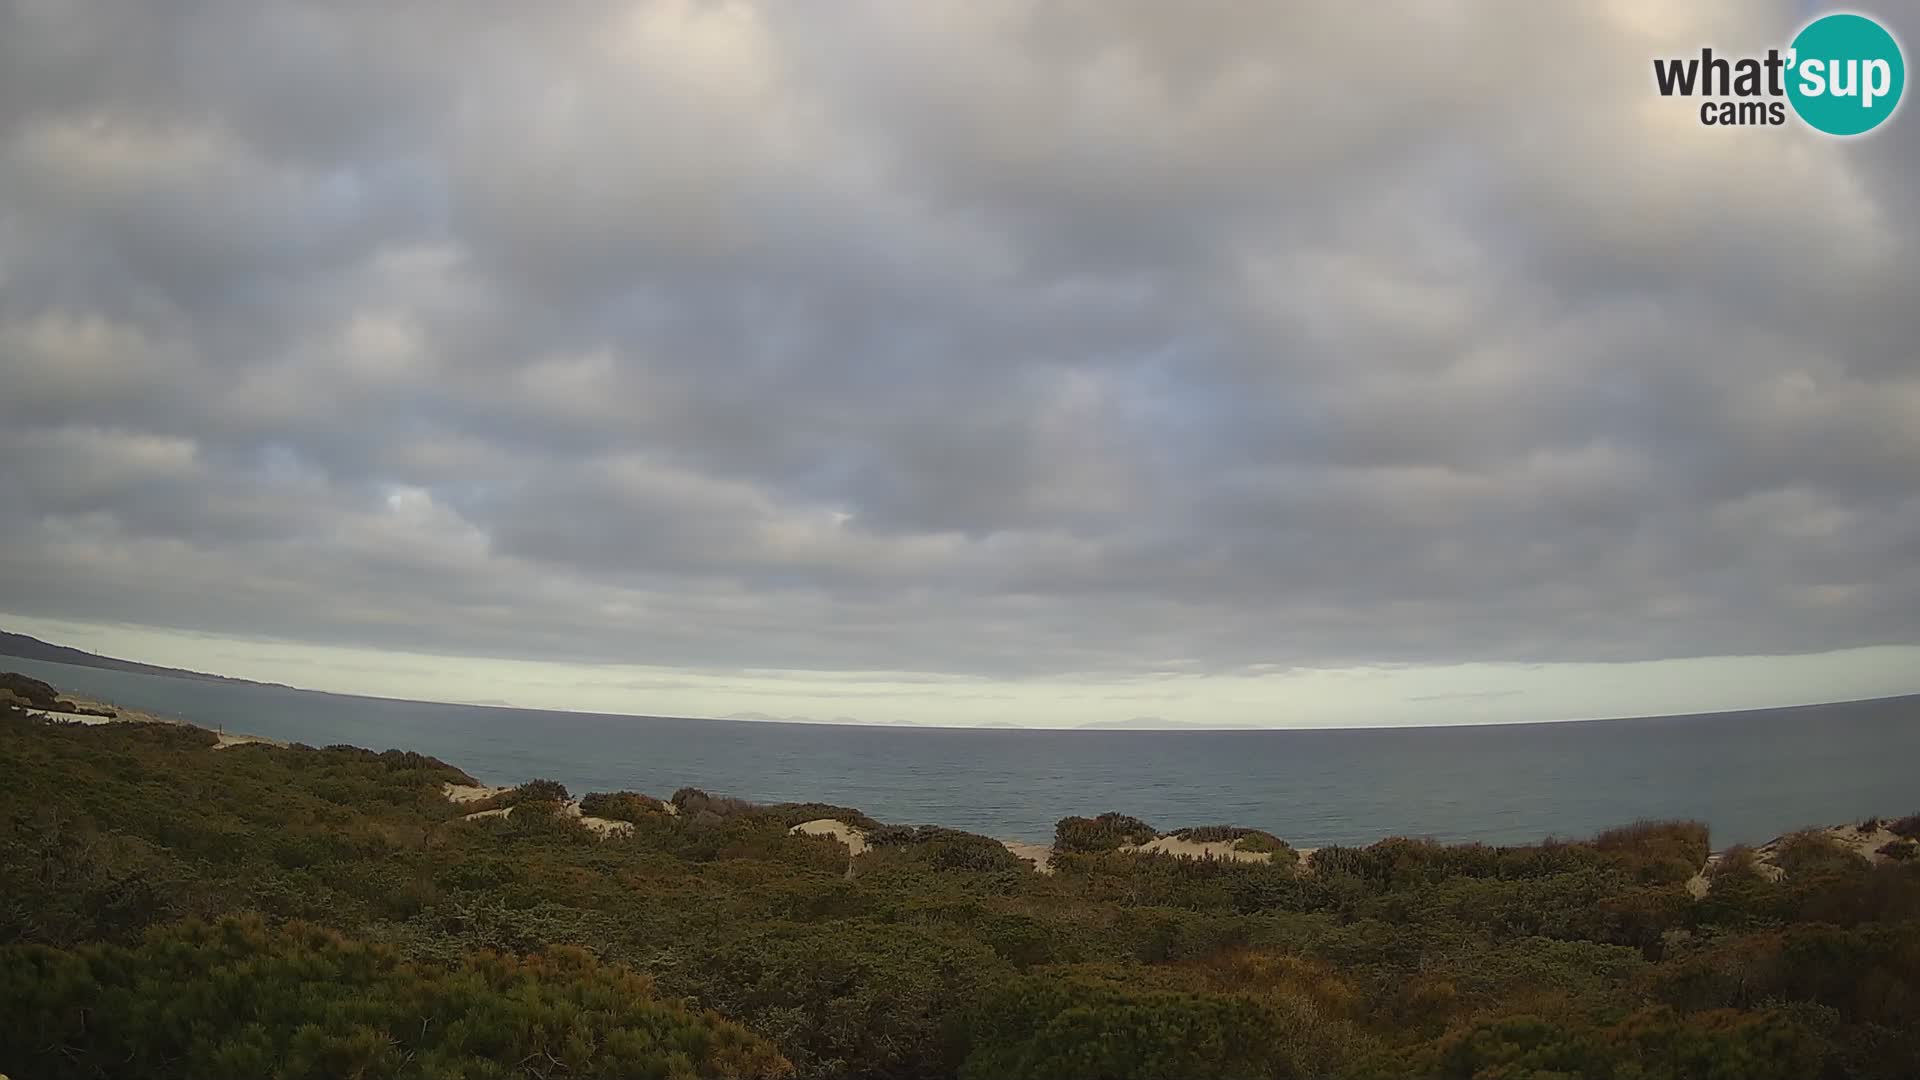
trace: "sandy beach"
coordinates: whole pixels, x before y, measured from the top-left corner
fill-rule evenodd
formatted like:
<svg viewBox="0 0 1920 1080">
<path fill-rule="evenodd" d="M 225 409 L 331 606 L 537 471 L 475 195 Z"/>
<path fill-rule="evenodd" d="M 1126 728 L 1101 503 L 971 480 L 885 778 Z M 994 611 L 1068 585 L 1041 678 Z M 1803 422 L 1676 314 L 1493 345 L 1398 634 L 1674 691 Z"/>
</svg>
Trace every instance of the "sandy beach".
<svg viewBox="0 0 1920 1080">
<path fill-rule="evenodd" d="M 50 721 L 95 726 L 122 723 L 151 723 L 198 727 L 185 720 L 66 693 L 61 699 L 89 712 L 76 712 L 29 707 L 27 711 Z M 237 746 L 255 744 L 283 747 L 285 743 L 258 735 L 231 733 L 217 729 L 210 729 L 216 737 L 215 751 Z M 100 715 L 103 710 L 112 715 Z"/>
</svg>

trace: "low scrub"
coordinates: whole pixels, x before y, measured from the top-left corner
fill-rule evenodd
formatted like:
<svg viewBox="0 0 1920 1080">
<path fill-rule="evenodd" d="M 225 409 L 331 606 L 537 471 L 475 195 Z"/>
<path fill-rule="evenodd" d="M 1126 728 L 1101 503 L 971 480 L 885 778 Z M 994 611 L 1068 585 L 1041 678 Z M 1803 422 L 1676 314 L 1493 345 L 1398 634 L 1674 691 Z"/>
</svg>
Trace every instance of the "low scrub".
<svg viewBox="0 0 1920 1080">
<path fill-rule="evenodd" d="M 17 1073 L 49 1080 L 296 1076 L 427 1078 L 474 1076 L 722 1076 L 771 1080 L 791 1076 L 792 1067 L 767 1041 L 716 1015 L 658 1000 L 645 976 L 599 964 L 582 949 L 560 949 L 524 961 L 483 953 L 450 967 L 408 964 L 396 951 L 297 923 L 271 930 L 259 919 L 229 918 L 214 924 L 190 923 L 154 932 L 135 948 L 90 945 L 71 951 L 29 945 L 0 951 L 0 1060 Z"/>
<path fill-rule="evenodd" d="M 1594 836 L 1591 846 L 1645 881 L 1683 882 L 1700 870 L 1710 854 L 1708 827 L 1699 822 L 1683 820 L 1641 820 L 1627 825 L 1606 830 Z"/>
<path fill-rule="evenodd" d="M 549 779 L 534 779 L 521 784 L 508 795 L 507 805 L 541 802 L 567 802 L 571 797 L 567 788 L 559 782 Z"/>
<path fill-rule="evenodd" d="M 1054 850 L 1075 853 L 1096 853 L 1114 850 L 1123 846 L 1143 844 L 1157 838 L 1159 834 L 1153 827 L 1138 819 L 1115 812 L 1107 812 L 1093 818 L 1069 817 L 1060 820 L 1056 825 Z"/>
<path fill-rule="evenodd" d="M 1866 860 L 1822 830 L 1808 830 L 1790 835 L 1781 841 L 1772 861 L 1791 877 L 1798 877 L 1863 869 L 1868 865 Z"/>
<path fill-rule="evenodd" d="M 1012 854 L 1000 841 L 980 835 L 937 826 L 884 826 L 868 832 L 868 844 L 880 852 L 901 851 L 906 859 L 940 870 L 964 870 L 983 871 L 1024 869 L 1027 864 Z"/>
<path fill-rule="evenodd" d="M 623 791 L 612 793 L 590 793 L 582 797 L 580 804 L 581 813 L 586 816 L 638 823 L 654 818 L 669 816 L 668 804 L 656 798 L 638 792 Z"/>
<path fill-rule="evenodd" d="M 1898 840 L 1886 844 L 1877 849 L 1876 853 L 1884 857 L 1895 861 L 1904 862 L 1915 859 L 1920 853 L 1920 844 L 1912 840 Z"/>
</svg>

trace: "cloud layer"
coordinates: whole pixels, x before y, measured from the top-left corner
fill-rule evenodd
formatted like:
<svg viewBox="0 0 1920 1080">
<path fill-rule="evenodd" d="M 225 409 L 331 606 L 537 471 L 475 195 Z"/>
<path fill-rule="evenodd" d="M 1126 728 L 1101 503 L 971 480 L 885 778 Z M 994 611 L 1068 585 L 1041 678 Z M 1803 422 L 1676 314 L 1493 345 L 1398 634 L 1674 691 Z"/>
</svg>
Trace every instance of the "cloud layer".
<svg viewBox="0 0 1920 1080">
<path fill-rule="evenodd" d="M 1412 5 L 1398 14 L 1217 2 L 901 3 L 102 3 L 21 0 L 0 11 L 0 607 L 18 614 L 442 653 L 733 670 L 888 671 L 997 678 L 1246 673 L 1359 664 L 1602 661 L 1802 652 L 1920 641 L 1920 130 L 1910 109 L 1874 138 L 1841 143 L 1798 128 L 1714 130 L 1651 90 L 1651 57 L 1784 43 L 1801 17 L 1789 4 Z"/>
</svg>

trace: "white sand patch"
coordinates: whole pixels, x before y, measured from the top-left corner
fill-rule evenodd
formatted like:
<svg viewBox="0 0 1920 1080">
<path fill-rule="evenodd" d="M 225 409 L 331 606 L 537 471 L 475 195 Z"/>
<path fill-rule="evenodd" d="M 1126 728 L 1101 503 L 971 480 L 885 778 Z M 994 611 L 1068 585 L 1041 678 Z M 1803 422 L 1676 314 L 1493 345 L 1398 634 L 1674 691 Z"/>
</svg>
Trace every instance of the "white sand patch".
<svg viewBox="0 0 1920 1080">
<path fill-rule="evenodd" d="M 1003 845 L 1014 855 L 1033 864 L 1036 870 L 1043 874 L 1051 874 L 1055 872 L 1050 864 L 1053 849 L 1051 845 L 1017 841 L 1002 841 Z"/>
<path fill-rule="evenodd" d="M 1880 854 L 1880 848 L 1905 840 L 1877 821 L 1874 827 L 1863 831 L 1857 825 L 1849 824 L 1802 830 L 1827 839 L 1873 864 L 1891 861 L 1889 856 Z M 1778 861 L 1788 842 L 1797 833 L 1778 837 L 1754 849 L 1753 870 L 1769 882 L 1778 882 L 1788 875 Z M 1686 883 L 1687 891 L 1697 899 L 1703 898 L 1711 892 L 1713 870 L 1723 858 L 1724 853 L 1717 852 L 1710 855 L 1703 870 Z"/>
<path fill-rule="evenodd" d="M 813 820 L 796 825 L 789 831 L 794 834 L 831 837 L 846 845 L 851 856 L 857 856 L 869 850 L 865 830 L 839 820 L 822 818 Z"/>
<path fill-rule="evenodd" d="M 242 745 L 256 744 L 280 747 L 285 745 L 277 741 L 258 736 L 229 734 L 224 732 L 217 732 L 216 737 L 216 743 L 213 749 L 220 750 Z"/>
<path fill-rule="evenodd" d="M 1838 825 L 1809 831 L 1826 838 L 1836 844 L 1873 863 L 1888 861 L 1888 857 L 1878 853 L 1880 848 L 1904 839 L 1877 821 L 1874 828 L 1863 832 L 1855 825 Z M 1791 836 L 1782 836 L 1756 849 L 1756 858 L 1761 864 L 1777 865 L 1776 860 Z"/>
<path fill-rule="evenodd" d="M 1273 853 L 1245 851 L 1236 848 L 1237 840 L 1198 842 L 1187 840 L 1172 836 L 1165 836 L 1141 845 L 1121 847 L 1120 851 L 1146 854 L 1163 853 L 1185 858 L 1213 859 L 1244 862 L 1271 862 Z"/>
<path fill-rule="evenodd" d="M 123 722 L 117 717 L 109 717 L 49 710 L 31 709 L 32 715 L 54 722 L 67 723 L 75 723 L 88 726 L 97 726 Z"/>
<path fill-rule="evenodd" d="M 570 800 L 562 805 L 562 815 L 574 820 L 603 839 L 631 834 L 635 827 L 632 822 L 584 815 L 581 810 L 579 800 Z M 511 816 L 514 808 L 510 806 L 474 812 L 463 816 L 464 821 L 473 821 L 496 817 L 504 819 Z M 469 792 L 479 790 L 497 793 L 513 790 L 509 788 L 479 788 L 457 785 L 442 785 L 448 788 L 458 788 Z M 479 796 L 462 799 L 452 799 L 456 802 L 473 802 L 491 796 Z"/>
<path fill-rule="evenodd" d="M 604 839 L 611 836 L 631 834 L 634 830 L 633 823 L 622 820 L 583 815 L 579 799 L 573 799 L 565 803 L 563 811 L 565 816 L 572 818 Z"/>
<path fill-rule="evenodd" d="M 448 800 L 455 803 L 467 803 L 483 801 L 514 790 L 512 787 L 491 787 L 475 785 L 462 785 L 447 783 L 442 785 L 442 792 Z"/>
</svg>

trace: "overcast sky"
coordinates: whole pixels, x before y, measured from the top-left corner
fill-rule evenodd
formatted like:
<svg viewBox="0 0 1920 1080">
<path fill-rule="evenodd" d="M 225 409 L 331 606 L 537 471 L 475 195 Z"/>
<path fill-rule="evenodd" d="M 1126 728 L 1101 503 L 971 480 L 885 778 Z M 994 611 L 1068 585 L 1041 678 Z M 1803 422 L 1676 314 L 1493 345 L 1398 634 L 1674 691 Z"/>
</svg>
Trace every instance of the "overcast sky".
<svg viewBox="0 0 1920 1080">
<path fill-rule="evenodd" d="M 1802 128 L 1703 129 L 1695 105 L 1653 93 L 1651 58 L 1784 47 L 1806 15 L 1801 3 L 1410 3 L 1396 7 L 1142 0 L 914 2 L 0 2 L 0 626 L 147 659 L 342 690 L 626 711 L 1053 724 L 1151 715 L 1198 724 L 1561 719 L 1920 691 L 1920 121 L 1910 105 L 1874 136 L 1838 141 Z M 1886 22 L 1913 47 L 1920 30 L 1905 7 Z"/>
</svg>

